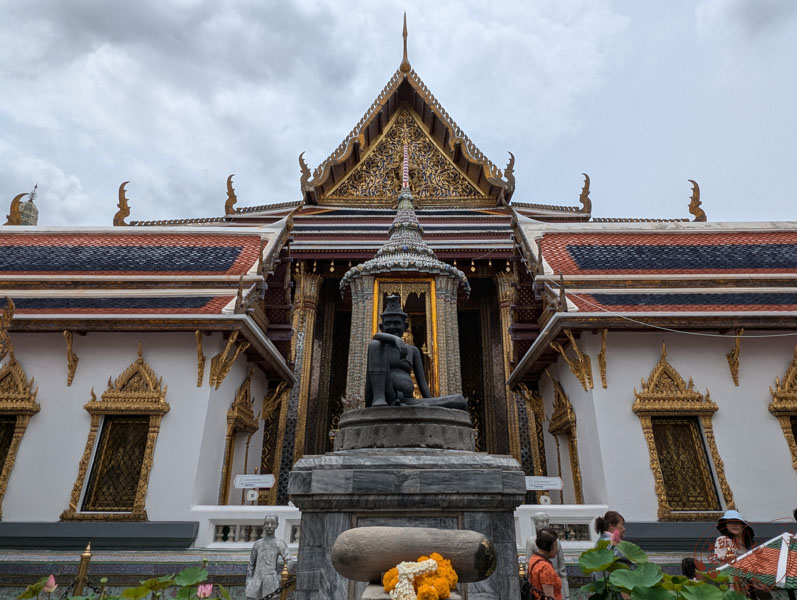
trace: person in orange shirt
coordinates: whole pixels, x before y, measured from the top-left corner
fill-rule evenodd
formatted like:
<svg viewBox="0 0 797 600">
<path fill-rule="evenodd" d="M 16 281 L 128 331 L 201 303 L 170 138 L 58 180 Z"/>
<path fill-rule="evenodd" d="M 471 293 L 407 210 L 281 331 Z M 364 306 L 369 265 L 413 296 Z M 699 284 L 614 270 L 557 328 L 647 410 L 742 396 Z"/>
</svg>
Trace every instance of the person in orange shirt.
<svg viewBox="0 0 797 600">
<path fill-rule="evenodd" d="M 552 528 L 542 528 L 537 533 L 536 541 L 537 551 L 533 553 L 529 563 L 528 572 L 528 577 L 532 592 L 532 597 L 538 600 L 543 600 L 542 595 L 557 600 L 562 600 L 562 582 L 551 562 L 552 558 L 556 557 L 558 550 L 558 535 Z"/>
</svg>

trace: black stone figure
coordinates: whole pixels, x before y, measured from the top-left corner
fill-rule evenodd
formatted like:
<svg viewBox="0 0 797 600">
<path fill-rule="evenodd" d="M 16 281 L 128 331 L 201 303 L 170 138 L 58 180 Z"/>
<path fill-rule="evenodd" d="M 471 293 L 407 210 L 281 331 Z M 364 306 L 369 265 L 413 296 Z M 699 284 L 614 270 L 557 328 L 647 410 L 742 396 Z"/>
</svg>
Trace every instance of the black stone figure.
<svg viewBox="0 0 797 600">
<path fill-rule="evenodd" d="M 365 407 L 408 405 L 424 405 L 467 410 L 467 400 L 460 394 L 432 398 L 424 373 L 421 354 L 417 347 L 405 343 L 401 337 L 408 328 L 407 314 L 402 311 L 399 296 L 393 295 L 387 297 L 381 317 L 380 330 L 369 343 L 365 397 Z M 411 375 L 413 371 L 423 399 L 417 399 L 413 397 L 414 386 Z"/>
</svg>

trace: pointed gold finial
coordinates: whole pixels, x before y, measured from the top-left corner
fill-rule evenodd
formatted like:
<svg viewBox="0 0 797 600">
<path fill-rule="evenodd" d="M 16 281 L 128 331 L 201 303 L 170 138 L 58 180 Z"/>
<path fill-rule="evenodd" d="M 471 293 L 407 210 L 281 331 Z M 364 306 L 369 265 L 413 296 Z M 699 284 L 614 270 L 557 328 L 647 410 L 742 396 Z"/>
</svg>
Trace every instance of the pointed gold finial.
<svg viewBox="0 0 797 600">
<path fill-rule="evenodd" d="M 401 63 L 399 69 L 402 73 L 409 73 L 411 69 L 411 66 L 408 59 L 407 44 L 407 39 L 408 33 L 407 28 L 406 11 L 404 14 L 403 37 L 403 58 Z"/>
</svg>

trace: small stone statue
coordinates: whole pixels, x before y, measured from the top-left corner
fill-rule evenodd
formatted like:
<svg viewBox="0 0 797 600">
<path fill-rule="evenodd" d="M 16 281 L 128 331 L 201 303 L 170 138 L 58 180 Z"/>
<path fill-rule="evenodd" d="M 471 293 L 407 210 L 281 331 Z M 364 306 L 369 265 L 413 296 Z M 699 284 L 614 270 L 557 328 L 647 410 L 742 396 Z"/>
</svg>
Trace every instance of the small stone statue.
<svg viewBox="0 0 797 600">
<path fill-rule="evenodd" d="M 467 410 L 467 402 L 461 393 L 437 398 L 432 398 L 425 376 L 420 352 L 414 345 L 406 344 L 401 337 L 408 328 L 407 315 L 401 309 L 399 296 L 394 295 L 387 297 L 381 317 L 380 330 L 369 343 L 365 397 L 365 406 L 425 405 Z M 419 390 L 424 399 L 415 399 L 413 395 L 414 385 L 410 374 L 414 372 Z"/>
<path fill-rule="evenodd" d="M 260 600 L 280 587 L 280 578 L 277 569 L 277 557 L 281 556 L 286 565 L 290 565 L 290 554 L 286 544 L 280 539 L 276 538 L 275 534 L 279 521 L 277 515 L 271 514 L 265 517 L 263 528 L 263 537 L 255 542 L 251 554 L 247 572 L 245 592 L 247 600 Z"/>
</svg>

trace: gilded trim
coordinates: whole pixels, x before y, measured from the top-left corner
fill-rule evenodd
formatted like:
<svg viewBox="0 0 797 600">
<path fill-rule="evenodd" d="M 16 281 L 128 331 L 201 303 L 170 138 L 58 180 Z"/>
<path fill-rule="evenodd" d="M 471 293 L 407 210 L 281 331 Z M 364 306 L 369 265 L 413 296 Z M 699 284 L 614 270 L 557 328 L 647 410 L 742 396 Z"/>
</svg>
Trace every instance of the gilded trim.
<svg viewBox="0 0 797 600">
<path fill-rule="evenodd" d="M 67 386 L 71 386 L 73 381 L 77 366 L 80 358 L 73 352 L 73 332 L 66 330 L 62 332 L 66 342 L 66 351 L 68 372 L 67 375 Z"/>
<path fill-rule="evenodd" d="M 769 412 L 778 419 L 791 454 L 793 468 L 797 471 L 797 444 L 792 426 L 792 418 L 797 418 L 797 348 L 796 346 L 794 356 L 787 369 L 782 381 L 776 376 L 776 385 L 774 390 L 770 386 L 770 392 L 772 400 L 768 407 Z"/>
<path fill-rule="evenodd" d="M 563 331 L 568 338 L 576 354 L 575 358 L 569 356 L 564 348 L 557 342 L 551 342 L 550 347 L 561 355 L 567 364 L 570 370 L 580 382 L 585 391 L 588 391 L 594 387 L 590 356 L 580 350 L 570 329 L 565 328 Z"/>
<path fill-rule="evenodd" d="M 28 381 L 24 371 L 16 359 L 12 350 L 8 361 L 0 370 L 0 415 L 6 415 L 15 417 L 14 430 L 9 448 L 4 461 L 0 467 L 0 518 L 2 518 L 2 502 L 21 441 L 30 420 L 31 416 L 39 412 L 41 406 L 36 402 L 37 388 L 34 389 L 34 379 Z"/>
<path fill-rule="evenodd" d="M 203 350 L 202 333 L 200 330 L 196 330 L 195 335 L 197 355 L 197 381 L 196 386 L 201 387 L 203 382 L 206 357 Z"/>
<path fill-rule="evenodd" d="M 607 359 L 606 361 L 607 353 L 607 336 L 608 330 L 604 328 L 601 332 L 601 349 L 598 355 L 598 360 L 602 386 L 606 390 L 607 388 Z"/>
<path fill-rule="evenodd" d="M 68 507 L 60 516 L 61 520 L 119 520 L 134 521 L 147 520 L 145 504 L 150 472 L 153 464 L 155 447 L 162 417 L 171 409 L 165 398 L 167 390 L 148 363 L 144 361 L 141 343 L 139 341 L 138 358 L 130 365 L 113 381 L 109 378 L 108 387 L 98 401 L 92 387 L 91 400 L 83 407 L 91 416 L 91 423 L 86 445 L 78 469 L 78 475 L 73 488 Z M 86 478 L 102 415 L 149 415 L 149 426 L 146 445 L 133 508 L 130 512 L 119 513 L 105 512 L 78 512 L 78 504 L 86 482 Z"/>
<path fill-rule="evenodd" d="M 660 359 L 651 372 L 647 382 L 642 378 L 642 390 L 638 392 L 634 388 L 635 401 L 632 407 L 633 412 L 638 415 L 648 448 L 651 470 L 654 477 L 654 487 L 658 500 L 658 518 L 663 521 L 702 520 L 716 518 L 717 513 L 711 512 L 675 511 L 668 503 L 661 467 L 652 426 L 652 417 L 657 416 L 669 417 L 682 416 L 693 416 L 698 417 L 708 451 L 726 507 L 730 509 L 735 508 L 733 495 L 724 472 L 724 464 L 717 449 L 712 426 L 712 415 L 718 410 L 718 406 L 711 400 L 707 389 L 705 397 L 696 390 L 691 378 L 687 384 L 681 376 L 667 361 L 666 346 L 663 342 Z"/>
<path fill-rule="evenodd" d="M 557 440 L 557 457 L 560 476 L 562 472 L 558 436 L 564 435 L 567 440 L 570 457 L 571 469 L 574 486 L 574 493 L 577 504 L 584 504 L 583 486 L 578 453 L 576 421 L 576 414 L 570 402 L 559 381 L 554 378 L 546 368 L 546 373 L 553 384 L 554 392 L 554 404 L 548 430 Z"/>
<path fill-rule="evenodd" d="M 13 345 L 8 332 L 8 328 L 13 318 L 15 311 L 15 306 L 13 302 L 9 297 L 5 297 L 6 305 L 0 315 L 0 362 L 6 357 L 8 353 L 13 352 Z"/>
<path fill-rule="evenodd" d="M 230 356 L 230 351 L 235 344 L 239 334 L 237 329 L 230 334 L 224 349 L 218 354 L 212 357 L 210 367 L 209 383 L 212 388 L 219 389 L 224 380 L 241 353 L 246 351 L 250 347 L 250 342 L 242 342 L 236 346 L 235 350 Z"/>
<path fill-rule="evenodd" d="M 739 372 L 740 360 L 739 362 L 741 338 L 744 332 L 744 328 L 739 328 L 736 330 L 735 343 L 734 348 L 728 353 L 726 355 L 734 385 L 738 387 L 739 385 Z"/>
</svg>

